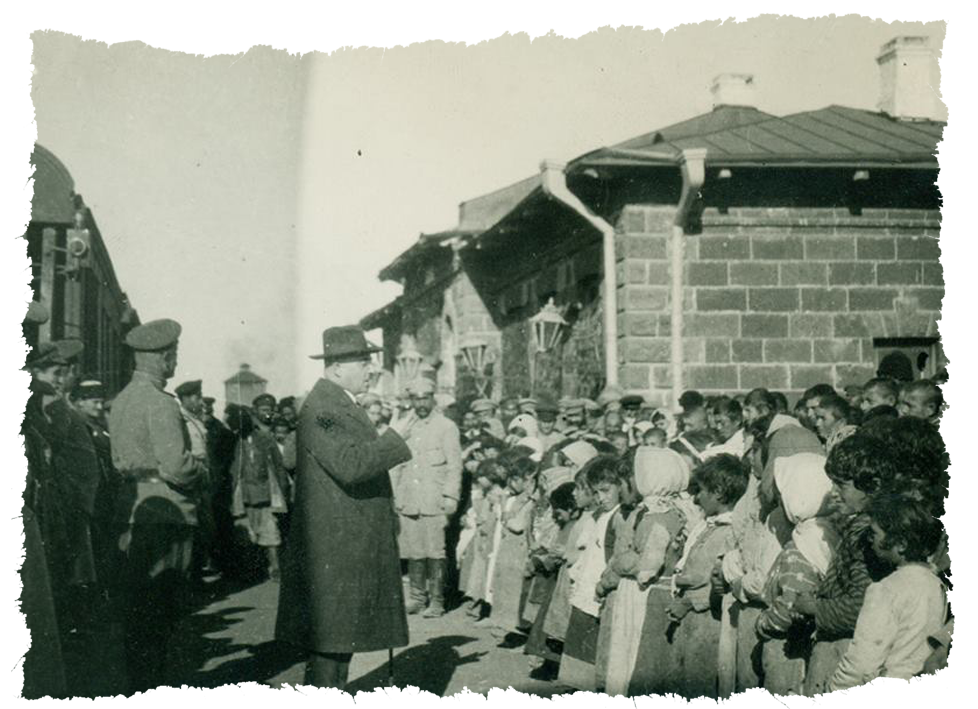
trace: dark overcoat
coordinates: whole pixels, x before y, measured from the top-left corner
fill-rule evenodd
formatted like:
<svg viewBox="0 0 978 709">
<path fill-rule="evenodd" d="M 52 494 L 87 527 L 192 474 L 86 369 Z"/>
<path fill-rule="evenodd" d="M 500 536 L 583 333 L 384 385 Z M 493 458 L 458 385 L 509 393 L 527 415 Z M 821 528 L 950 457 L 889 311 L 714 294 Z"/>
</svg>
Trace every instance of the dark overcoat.
<svg viewBox="0 0 978 709">
<path fill-rule="evenodd" d="M 287 548 L 284 554 L 275 638 L 318 653 L 354 653 L 406 646 L 408 637 L 397 540 L 396 519 L 388 470 L 410 459 L 410 450 L 398 434 L 390 429 L 379 437 L 365 413 L 340 386 L 321 378 L 307 398 L 299 414 L 294 508 Z"/>
</svg>

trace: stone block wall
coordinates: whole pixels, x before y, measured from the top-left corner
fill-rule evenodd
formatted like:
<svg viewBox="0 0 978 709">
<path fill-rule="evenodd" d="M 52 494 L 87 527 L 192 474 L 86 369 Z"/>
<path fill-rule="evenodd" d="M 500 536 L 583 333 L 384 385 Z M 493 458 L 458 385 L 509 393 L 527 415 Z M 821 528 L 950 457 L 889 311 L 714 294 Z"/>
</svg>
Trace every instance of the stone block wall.
<svg viewBox="0 0 978 709">
<path fill-rule="evenodd" d="M 940 214 L 933 210 L 865 210 L 857 217 L 845 209 L 737 208 L 723 214 L 708 208 L 702 217 L 702 233 L 685 236 L 683 310 L 684 387 L 709 392 L 738 392 L 761 386 L 795 395 L 815 383 L 827 382 L 837 387 L 864 382 L 876 373 L 873 338 L 936 337 L 944 288 L 939 246 Z M 653 399 L 665 403 L 670 393 L 670 239 L 675 207 L 629 205 L 623 211 L 618 227 L 618 270 L 620 374 L 623 388 L 652 394 Z"/>
</svg>

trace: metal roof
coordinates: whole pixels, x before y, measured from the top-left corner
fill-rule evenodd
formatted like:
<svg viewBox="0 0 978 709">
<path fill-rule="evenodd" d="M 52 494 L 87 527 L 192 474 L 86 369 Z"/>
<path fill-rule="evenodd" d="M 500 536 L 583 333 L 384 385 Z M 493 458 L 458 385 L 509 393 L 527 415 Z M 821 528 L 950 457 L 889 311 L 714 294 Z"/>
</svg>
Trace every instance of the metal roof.
<svg viewBox="0 0 978 709">
<path fill-rule="evenodd" d="M 830 106 L 819 110 L 777 117 L 752 109 L 721 107 L 713 112 L 628 141 L 581 156 L 573 164 L 642 164 L 675 162 L 684 149 L 707 148 L 707 164 L 715 165 L 851 166 L 894 166 L 937 168 L 937 148 L 946 123 L 934 121 L 910 121 L 898 120 L 881 113 L 838 106 Z"/>
</svg>

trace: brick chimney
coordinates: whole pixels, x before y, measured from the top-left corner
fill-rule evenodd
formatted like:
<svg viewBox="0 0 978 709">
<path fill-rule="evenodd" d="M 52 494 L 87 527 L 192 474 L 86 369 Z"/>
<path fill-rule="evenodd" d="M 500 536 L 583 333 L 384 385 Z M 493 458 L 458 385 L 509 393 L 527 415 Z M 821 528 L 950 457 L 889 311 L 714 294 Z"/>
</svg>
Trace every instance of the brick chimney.
<svg viewBox="0 0 978 709">
<path fill-rule="evenodd" d="M 713 108 L 715 109 L 721 106 L 739 106 L 756 107 L 753 75 L 749 74 L 724 73 L 715 77 L 711 89 L 713 97 Z"/>
<path fill-rule="evenodd" d="M 877 61 L 880 68 L 880 96 L 878 106 L 880 111 L 894 118 L 907 120 L 920 119 L 938 120 L 938 102 L 935 88 L 932 83 L 935 79 L 933 54 L 926 36 L 899 36 L 882 46 Z"/>
</svg>

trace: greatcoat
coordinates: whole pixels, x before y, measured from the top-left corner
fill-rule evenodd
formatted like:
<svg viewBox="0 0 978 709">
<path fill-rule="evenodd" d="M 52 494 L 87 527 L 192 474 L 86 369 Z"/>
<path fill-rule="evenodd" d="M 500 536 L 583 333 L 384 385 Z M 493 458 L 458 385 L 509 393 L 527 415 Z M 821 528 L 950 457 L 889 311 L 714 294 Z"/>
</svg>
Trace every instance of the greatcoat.
<svg viewBox="0 0 978 709">
<path fill-rule="evenodd" d="M 388 470 L 412 457 L 404 440 L 391 428 L 380 436 L 362 408 L 340 386 L 321 378 L 303 403 L 298 420 L 294 510 L 288 543 L 283 556 L 276 639 L 319 653 L 358 653 L 408 645 L 408 636 L 397 539 L 397 521 Z"/>
</svg>

